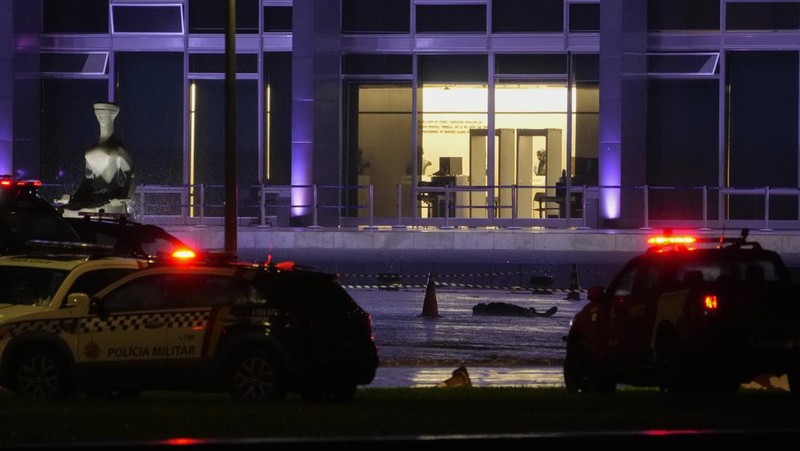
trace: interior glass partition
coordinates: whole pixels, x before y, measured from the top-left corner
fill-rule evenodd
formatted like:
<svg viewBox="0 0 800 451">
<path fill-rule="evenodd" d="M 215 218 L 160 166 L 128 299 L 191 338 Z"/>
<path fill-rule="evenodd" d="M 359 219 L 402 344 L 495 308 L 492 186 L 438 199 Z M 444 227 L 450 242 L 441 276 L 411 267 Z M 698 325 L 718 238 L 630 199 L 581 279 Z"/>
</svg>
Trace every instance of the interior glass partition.
<svg viewBox="0 0 800 451">
<path fill-rule="evenodd" d="M 470 196 L 475 190 L 458 189 L 451 192 L 447 187 L 485 187 L 495 184 L 494 172 L 481 170 L 473 174 L 471 160 L 477 158 L 487 158 L 488 167 L 493 167 L 493 156 L 475 157 L 473 136 L 475 130 L 485 130 L 489 128 L 489 115 L 488 60 L 487 55 L 424 55 L 418 57 L 417 114 L 417 191 L 416 208 L 417 218 L 465 218 L 477 208 L 489 209 L 488 217 L 494 216 L 493 205 L 470 205 Z"/>
<path fill-rule="evenodd" d="M 564 197 L 567 156 L 567 113 L 568 95 L 566 83 L 562 81 L 516 81 L 505 80 L 495 85 L 495 122 L 499 140 L 497 164 L 499 209 L 498 213 L 501 218 L 544 218 L 565 216 Z"/>
<path fill-rule="evenodd" d="M 468 192 L 462 191 L 446 194 L 442 189 L 446 187 L 469 186 L 485 187 L 492 183 L 486 176 L 486 165 L 474 165 L 474 161 L 487 162 L 485 146 L 482 155 L 478 148 L 486 144 L 477 144 L 473 138 L 476 130 L 487 130 L 487 113 L 488 90 L 486 84 L 454 83 L 426 83 L 418 89 L 418 146 L 417 163 L 419 192 L 418 197 L 418 212 L 420 218 L 443 217 L 467 217 L 473 211 L 486 210 L 487 203 L 471 205 Z M 478 213 L 483 218 L 486 213 Z"/>
<path fill-rule="evenodd" d="M 400 199 L 403 217 L 410 217 L 413 204 L 409 201 L 412 183 L 412 91 L 410 83 L 374 83 L 362 82 L 349 84 L 347 91 L 349 107 L 348 120 L 347 150 L 344 164 L 345 178 L 349 187 L 344 204 L 349 206 L 348 216 L 367 218 L 370 213 L 369 185 L 373 187 L 374 195 L 371 206 L 375 217 L 388 218 L 397 217 L 397 186 L 401 187 Z"/>
</svg>

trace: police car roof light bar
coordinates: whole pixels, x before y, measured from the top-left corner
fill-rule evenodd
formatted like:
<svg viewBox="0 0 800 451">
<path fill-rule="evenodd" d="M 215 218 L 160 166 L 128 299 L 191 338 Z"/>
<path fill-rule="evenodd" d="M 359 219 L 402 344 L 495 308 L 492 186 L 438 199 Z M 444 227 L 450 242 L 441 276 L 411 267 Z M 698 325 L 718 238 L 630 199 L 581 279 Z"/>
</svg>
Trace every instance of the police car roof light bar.
<svg viewBox="0 0 800 451">
<path fill-rule="evenodd" d="M 740 237 L 725 237 L 724 235 L 711 237 L 696 237 L 689 235 L 672 235 L 671 229 L 666 229 L 663 234 L 649 237 L 647 243 L 652 246 L 648 250 L 655 252 L 663 252 L 666 250 L 692 250 L 696 248 L 695 245 L 703 243 L 716 244 L 718 248 L 723 248 L 727 244 L 737 248 L 745 247 L 745 246 L 757 249 L 761 249 L 760 243 L 746 240 L 749 235 L 749 229 L 743 229 Z"/>
</svg>

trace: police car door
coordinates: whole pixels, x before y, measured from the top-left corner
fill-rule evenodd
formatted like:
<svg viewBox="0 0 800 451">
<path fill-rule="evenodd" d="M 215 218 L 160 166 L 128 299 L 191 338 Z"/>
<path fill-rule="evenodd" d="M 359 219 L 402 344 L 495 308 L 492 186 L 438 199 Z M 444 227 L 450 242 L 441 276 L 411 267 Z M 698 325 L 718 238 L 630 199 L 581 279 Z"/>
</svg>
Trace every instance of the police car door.
<svg viewBox="0 0 800 451">
<path fill-rule="evenodd" d="M 158 376 L 164 364 L 167 318 L 163 309 L 170 295 L 159 282 L 160 275 L 144 277 L 135 277 L 106 293 L 101 292 L 96 304 L 90 310 L 89 315 L 79 333 L 77 362 L 88 378 L 93 376 L 117 384 L 143 384 Z"/>
<path fill-rule="evenodd" d="M 652 324 L 652 313 L 649 308 L 652 302 L 648 302 L 653 294 L 653 288 L 656 284 L 659 272 L 658 267 L 643 259 L 638 265 L 631 266 L 626 274 L 618 280 L 618 284 L 611 287 L 611 298 L 609 303 L 608 342 L 609 357 L 623 361 L 632 361 L 647 358 L 649 341 L 647 332 Z"/>
<path fill-rule="evenodd" d="M 185 296 L 182 304 L 174 307 L 172 320 L 166 329 L 167 351 L 172 371 L 178 367 L 189 368 L 186 363 L 195 363 L 199 360 L 213 357 L 227 320 L 234 292 L 231 287 L 233 278 L 229 269 L 206 268 L 201 271 L 180 273 L 174 282 Z"/>
</svg>

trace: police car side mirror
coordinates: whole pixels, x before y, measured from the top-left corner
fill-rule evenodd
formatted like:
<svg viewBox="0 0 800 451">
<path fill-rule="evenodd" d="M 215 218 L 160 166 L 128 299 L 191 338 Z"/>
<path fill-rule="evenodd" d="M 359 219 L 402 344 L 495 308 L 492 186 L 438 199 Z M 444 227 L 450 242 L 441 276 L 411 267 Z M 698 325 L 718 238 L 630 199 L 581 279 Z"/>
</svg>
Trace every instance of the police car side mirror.
<svg viewBox="0 0 800 451">
<path fill-rule="evenodd" d="M 70 293 L 67 297 L 66 304 L 65 302 L 65 307 L 69 308 L 82 307 L 89 307 L 89 298 L 88 294 L 84 293 Z"/>
<path fill-rule="evenodd" d="M 102 318 L 109 316 L 103 310 L 102 305 L 99 301 L 99 297 L 92 297 L 88 299 L 89 308 L 88 313 L 91 315 L 96 315 Z"/>
<path fill-rule="evenodd" d="M 603 287 L 598 286 L 590 287 L 587 293 L 587 299 L 591 302 L 602 302 L 604 297 L 604 291 Z"/>
</svg>

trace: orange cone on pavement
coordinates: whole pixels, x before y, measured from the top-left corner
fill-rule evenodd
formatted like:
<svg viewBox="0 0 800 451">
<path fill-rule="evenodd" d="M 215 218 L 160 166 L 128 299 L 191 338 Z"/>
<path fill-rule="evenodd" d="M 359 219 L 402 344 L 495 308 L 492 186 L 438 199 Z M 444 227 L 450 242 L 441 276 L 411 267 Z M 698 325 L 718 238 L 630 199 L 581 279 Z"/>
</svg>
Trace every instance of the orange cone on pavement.
<svg viewBox="0 0 800 451">
<path fill-rule="evenodd" d="M 438 304 L 436 298 L 434 276 L 430 273 L 429 273 L 425 297 L 424 300 L 422 313 L 420 315 L 421 317 L 430 318 L 436 318 L 440 317 L 438 310 Z"/>
</svg>

